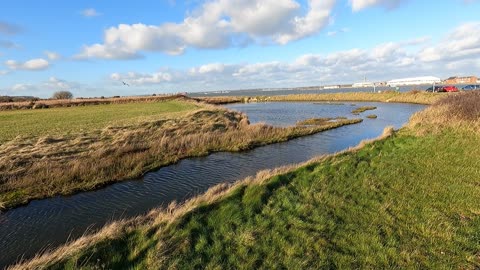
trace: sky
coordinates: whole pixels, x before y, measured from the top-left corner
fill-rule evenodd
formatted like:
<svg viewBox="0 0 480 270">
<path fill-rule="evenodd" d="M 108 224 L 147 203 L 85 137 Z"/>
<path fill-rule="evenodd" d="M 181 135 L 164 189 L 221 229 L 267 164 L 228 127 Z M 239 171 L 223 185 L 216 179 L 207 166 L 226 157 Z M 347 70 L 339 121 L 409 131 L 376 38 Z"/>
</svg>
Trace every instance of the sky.
<svg viewBox="0 0 480 270">
<path fill-rule="evenodd" d="M 262 88 L 293 87 L 353 83 L 361 81 L 366 77 L 369 81 L 379 81 L 418 76 L 434 76 L 442 78 L 453 76 L 480 75 L 480 0 L 213 0 L 203 1 L 197 0 L 75 1 L 53 0 L 39 1 L 23 0 L 5 1 L 0 4 L 0 95 L 50 97 L 54 91 L 69 90 L 77 97 L 126 95 Z"/>
</svg>

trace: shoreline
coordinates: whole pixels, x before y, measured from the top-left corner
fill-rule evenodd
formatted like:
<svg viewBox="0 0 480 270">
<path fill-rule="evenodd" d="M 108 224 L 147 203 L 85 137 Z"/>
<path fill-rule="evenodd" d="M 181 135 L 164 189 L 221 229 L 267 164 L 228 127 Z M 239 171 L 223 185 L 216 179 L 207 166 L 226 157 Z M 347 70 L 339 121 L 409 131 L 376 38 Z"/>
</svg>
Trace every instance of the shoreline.
<svg viewBox="0 0 480 270">
<path fill-rule="evenodd" d="M 307 94 L 293 94 L 273 96 L 264 95 L 260 96 L 229 96 L 205 97 L 193 98 L 197 100 L 213 104 L 222 105 L 236 103 L 274 102 L 371 102 L 394 103 L 405 103 L 426 105 L 430 105 L 443 98 L 450 95 L 454 95 L 459 93 L 430 93 L 422 91 L 396 92 L 394 91 L 387 91 L 383 92 L 378 92 L 374 93 L 370 92 L 357 92 L 335 93 Z"/>
</svg>

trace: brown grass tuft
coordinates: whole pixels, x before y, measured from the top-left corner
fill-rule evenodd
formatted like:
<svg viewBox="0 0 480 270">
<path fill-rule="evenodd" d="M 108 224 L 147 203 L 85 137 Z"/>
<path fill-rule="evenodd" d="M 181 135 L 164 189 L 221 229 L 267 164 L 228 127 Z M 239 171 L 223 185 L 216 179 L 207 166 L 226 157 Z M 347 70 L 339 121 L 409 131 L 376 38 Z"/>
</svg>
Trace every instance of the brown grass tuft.
<svg viewBox="0 0 480 270">
<path fill-rule="evenodd" d="M 475 132 L 480 133 L 480 91 L 472 91 L 468 92 L 458 93 L 447 96 L 426 109 L 413 115 L 410 120 L 408 126 L 419 134 L 422 134 L 430 132 L 438 132 L 446 128 L 463 128 Z"/>
</svg>

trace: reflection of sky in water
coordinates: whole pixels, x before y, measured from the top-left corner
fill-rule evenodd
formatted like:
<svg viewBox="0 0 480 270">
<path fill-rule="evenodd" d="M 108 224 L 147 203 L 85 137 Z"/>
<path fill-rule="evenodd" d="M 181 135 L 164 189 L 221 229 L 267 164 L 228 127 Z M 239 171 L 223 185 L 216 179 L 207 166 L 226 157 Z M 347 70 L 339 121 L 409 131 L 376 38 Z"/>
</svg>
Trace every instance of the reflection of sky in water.
<svg viewBox="0 0 480 270">
<path fill-rule="evenodd" d="M 234 181 L 256 173 L 260 170 L 305 161 L 317 155 L 339 151 L 357 144 L 363 139 L 376 137 L 381 134 L 385 126 L 392 125 L 398 128 L 404 124 L 412 113 L 421 109 L 422 105 L 374 103 L 355 103 L 359 106 L 377 106 L 377 110 L 364 112 L 359 116 L 355 116 L 350 113 L 357 106 L 351 106 L 351 101 L 341 105 L 325 105 L 306 103 L 268 103 L 234 104 L 227 107 L 247 113 L 252 123 L 263 122 L 276 125 L 289 125 L 307 118 L 345 116 L 353 118 L 374 114 L 378 115 L 378 119 L 365 119 L 362 123 L 338 128 L 313 135 L 295 139 L 288 142 L 270 145 L 239 153 L 216 153 L 206 157 L 186 159 L 178 163 L 148 174 L 140 180 L 121 182 L 96 191 L 86 192 L 71 196 L 34 201 L 25 206 L 0 214 L 0 266 L 15 260 L 25 253 L 28 257 L 49 245 L 51 247 L 64 243 L 68 238 L 77 238 L 88 228 L 97 228 L 110 221 L 120 218 L 126 218 L 145 213 L 152 208 L 167 204 L 173 200 L 181 200 L 204 191 L 217 183 Z"/>
</svg>

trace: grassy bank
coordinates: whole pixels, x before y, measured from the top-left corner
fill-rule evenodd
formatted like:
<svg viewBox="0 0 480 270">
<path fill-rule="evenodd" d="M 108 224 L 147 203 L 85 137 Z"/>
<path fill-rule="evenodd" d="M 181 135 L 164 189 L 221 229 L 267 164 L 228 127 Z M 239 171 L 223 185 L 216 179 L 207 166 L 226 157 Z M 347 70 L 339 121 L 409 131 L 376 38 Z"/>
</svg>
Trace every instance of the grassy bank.
<svg viewBox="0 0 480 270">
<path fill-rule="evenodd" d="M 480 267 L 480 187 L 478 181 L 480 175 L 480 93 L 469 93 L 450 97 L 415 115 L 406 128 L 396 133 L 387 133 L 384 138 L 351 151 L 316 159 L 306 164 L 265 172 L 231 186 L 219 185 L 205 194 L 180 206 L 173 204 L 166 209 L 153 211 L 147 216 L 128 221 L 114 223 L 97 234 L 85 237 L 71 244 L 22 265 L 17 268 L 77 269 L 112 268 L 152 269 L 193 268 L 263 268 L 339 268 L 343 269 L 360 268 L 474 269 Z"/>
<path fill-rule="evenodd" d="M 244 98 L 244 101 L 250 102 L 267 101 L 317 101 L 328 102 L 342 101 L 387 102 L 406 103 L 425 104 L 431 104 L 446 96 L 451 95 L 446 93 L 431 93 L 420 91 L 401 92 L 389 91 L 385 91 L 380 93 L 362 92 L 331 93 L 319 94 L 295 94 L 279 96 L 267 96 Z"/>
<path fill-rule="evenodd" d="M 174 163 L 183 158 L 204 155 L 216 151 L 238 151 L 250 149 L 257 146 L 284 141 L 344 125 L 357 123 L 362 120 L 344 120 L 309 127 L 301 126 L 282 128 L 273 127 L 262 124 L 250 125 L 245 115 L 209 105 L 182 100 L 171 101 L 102 105 L 85 107 L 57 108 L 42 110 L 19 110 L 0 113 L 0 194 L 0 208 L 9 208 L 26 203 L 31 200 L 98 188 L 111 182 L 134 178 L 159 167 Z"/>
</svg>

